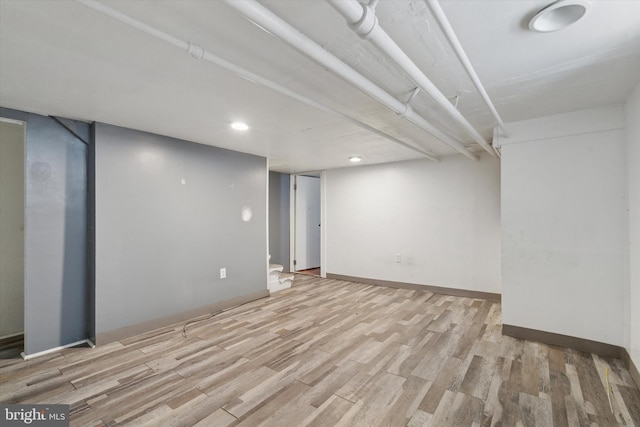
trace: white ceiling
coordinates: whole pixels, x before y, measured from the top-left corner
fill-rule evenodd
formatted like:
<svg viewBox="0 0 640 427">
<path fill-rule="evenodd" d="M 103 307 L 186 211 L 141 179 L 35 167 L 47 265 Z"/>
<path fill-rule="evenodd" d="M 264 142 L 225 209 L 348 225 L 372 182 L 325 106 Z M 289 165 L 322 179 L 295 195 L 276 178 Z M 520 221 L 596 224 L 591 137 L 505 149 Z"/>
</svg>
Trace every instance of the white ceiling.
<svg viewBox="0 0 640 427">
<path fill-rule="evenodd" d="M 349 156 L 362 155 L 364 165 L 417 158 L 421 155 L 350 123 L 237 76 L 210 63 L 192 58 L 188 53 L 75 2 L 63 0 L 54 1 L 0 0 L 0 106 L 88 121 L 99 121 L 268 157 L 273 170 L 284 172 L 312 171 L 347 166 Z M 640 81 L 640 1 L 593 0 L 591 9 L 584 19 L 569 28 L 555 33 L 533 33 L 526 28 L 529 17 L 550 2 L 546 0 L 441 0 L 441 5 L 477 72 L 505 122 L 624 102 L 632 88 Z M 425 148 L 440 156 L 456 152 L 400 117 L 273 36 L 258 28 L 220 0 L 121 0 L 104 2 L 110 7 L 183 40 L 199 44 L 208 51 L 411 144 Z M 495 123 L 422 0 L 381 0 L 376 9 L 380 24 L 449 99 L 458 98 L 458 109 L 488 139 Z M 323 0 L 270 0 L 260 2 L 319 44 L 402 101 L 406 100 L 415 85 L 373 45 L 354 34 L 339 14 Z M 476 151 L 483 150 L 445 116 L 428 97 L 421 92 L 412 103 L 414 109 Z M 252 127 L 245 133 L 234 132 L 228 125 L 235 120 L 244 120 Z"/>
</svg>

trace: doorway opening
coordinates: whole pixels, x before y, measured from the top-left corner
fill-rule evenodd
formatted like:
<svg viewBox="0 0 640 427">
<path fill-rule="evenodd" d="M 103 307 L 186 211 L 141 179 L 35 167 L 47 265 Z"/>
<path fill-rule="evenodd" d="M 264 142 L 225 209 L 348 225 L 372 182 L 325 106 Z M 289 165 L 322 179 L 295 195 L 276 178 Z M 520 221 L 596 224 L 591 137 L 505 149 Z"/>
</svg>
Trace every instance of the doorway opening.
<svg viewBox="0 0 640 427">
<path fill-rule="evenodd" d="M 4 118 L 0 118 L 0 359 L 19 358 L 24 349 L 24 243 L 25 193 L 24 189 L 25 175 L 25 148 L 26 122 Z"/>
<path fill-rule="evenodd" d="M 291 251 L 291 271 L 298 273 L 323 277 L 322 246 L 322 173 L 309 173 L 292 176 L 291 185 L 292 210 L 291 219 L 292 228 Z"/>
</svg>

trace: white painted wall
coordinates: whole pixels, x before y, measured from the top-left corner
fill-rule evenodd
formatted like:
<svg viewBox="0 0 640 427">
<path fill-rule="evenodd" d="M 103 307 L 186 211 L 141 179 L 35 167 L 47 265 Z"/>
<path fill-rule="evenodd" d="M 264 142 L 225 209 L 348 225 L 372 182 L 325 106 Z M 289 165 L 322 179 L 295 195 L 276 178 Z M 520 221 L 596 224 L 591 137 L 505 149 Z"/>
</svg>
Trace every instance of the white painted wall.
<svg viewBox="0 0 640 427">
<path fill-rule="evenodd" d="M 624 306 L 625 302 L 627 237 L 626 190 L 627 186 L 623 110 L 621 106 L 599 108 L 509 124 L 512 138 L 498 141 L 502 144 L 502 239 L 503 323 L 583 338 L 623 346 Z"/>
<path fill-rule="evenodd" d="M 628 176 L 629 208 L 629 280 L 630 286 L 628 302 L 629 324 L 629 338 L 626 347 L 632 358 L 636 367 L 640 367 L 640 83 L 631 94 L 625 106 L 625 121 L 627 141 Z"/>
<path fill-rule="evenodd" d="M 24 332 L 24 137 L 25 128 L 23 124 L 0 121 L 0 338 L 18 334 Z"/>
<path fill-rule="evenodd" d="M 477 163 L 459 155 L 445 157 L 440 163 L 423 160 L 330 170 L 326 174 L 326 241 L 327 273 L 496 293 L 501 293 L 500 266 L 500 233 L 499 214 L 500 182 L 498 161 L 484 154 Z M 396 263 L 396 254 L 400 254 L 400 263 Z"/>
</svg>

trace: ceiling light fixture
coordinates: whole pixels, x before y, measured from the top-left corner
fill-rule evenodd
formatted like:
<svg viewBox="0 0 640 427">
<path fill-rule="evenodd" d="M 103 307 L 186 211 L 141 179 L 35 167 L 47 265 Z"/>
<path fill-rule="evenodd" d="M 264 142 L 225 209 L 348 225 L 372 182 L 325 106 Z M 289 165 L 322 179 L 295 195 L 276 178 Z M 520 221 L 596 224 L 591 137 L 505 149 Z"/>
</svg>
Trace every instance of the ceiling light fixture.
<svg viewBox="0 0 640 427">
<path fill-rule="evenodd" d="M 355 156 L 351 156 L 353 157 L 349 157 L 350 162 L 355 163 L 359 162 L 363 159 L 361 157 Z"/>
<path fill-rule="evenodd" d="M 586 0 L 560 0 L 546 6 L 533 16 L 529 23 L 529 28 L 534 31 L 543 32 L 551 32 L 564 29 L 584 17 L 592 5 Z"/>
<path fill-rule="evenodd" d="M 249 127 L 246 123 L 242 122 L 233 122 L 232 124 L 231 122 L 231 127 L 236 130 L 241 131 L 245 131 L 249 129 Z"/>
</svg>

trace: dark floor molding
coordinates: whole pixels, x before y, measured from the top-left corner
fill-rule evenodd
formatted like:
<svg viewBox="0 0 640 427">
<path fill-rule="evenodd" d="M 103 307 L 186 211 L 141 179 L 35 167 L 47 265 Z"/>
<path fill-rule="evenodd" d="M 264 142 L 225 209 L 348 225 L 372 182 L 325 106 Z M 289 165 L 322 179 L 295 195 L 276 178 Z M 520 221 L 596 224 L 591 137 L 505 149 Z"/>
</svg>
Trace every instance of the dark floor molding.
<svg viewBox="0 0 640 427">
<path fill-rule="evenodd" d="M 206 314 L 213 313 L 269 296 L 270 294 L 268 290 L 261 291 L 205 306 L 184 312 L 128 326 L 107 332 L 98 333 L 96 337 L 96 345 L 102 345 L 117 341 L 156 329 L 192 319 Z"/>
<path fill-rule="evenodd" d="M 575 350 L 597 354 L 602 356 L 620 359 L 624 362 L 632 377 L 637 386 L 640 388 L 640 374 L 638 370 L 626 349 L 622 347 L 581 338 L 533 329 L 503 324 L 502 329 L 503 335 L 530 341 L 534 341 L 546 344 L 575 349 Z"/>
<path fill-rule="evenodd" d="M 563 347 L 585 352 L 597 354 L 602 356 L 623 359 L 623 348 L 618 346 L 576 337 L 533 329 L 503 324 L 502 329 L 503 335 L 507 335 L 515 338 Z"/>
<path fill-rule="evenodd" d="M 640 372 L 635 364 L 631 358 L 630 354 L 623 347 L 622 351 L 623 351 L 622 359 L 630 373 L 633 380 L 638 388 L 640 388 Z"/>
<path fill-rule="evenodd" d="M 12 334 L 4 336 L 0 339 L 0 346 L 8 344 L 11 344 L 16 341 L 23 341 L 24 339 L 24 335 L 23 331 L 18 333 Z"/>
<path fill-rule="evenodd" d="M 440 294 L 471 298 L 477 298 L 501 302 L 501 294 L 477 291 L 461 289 L 409 283 L 366 278 L 327 273 L 326 278 L 331 279 L 340 280 L 394 288 L 414 290 L 422 290 Z"/>
</svg>

